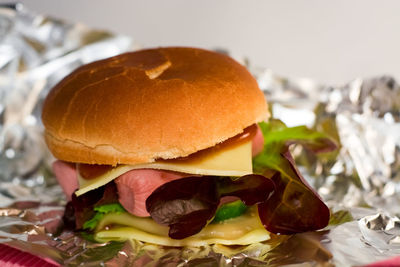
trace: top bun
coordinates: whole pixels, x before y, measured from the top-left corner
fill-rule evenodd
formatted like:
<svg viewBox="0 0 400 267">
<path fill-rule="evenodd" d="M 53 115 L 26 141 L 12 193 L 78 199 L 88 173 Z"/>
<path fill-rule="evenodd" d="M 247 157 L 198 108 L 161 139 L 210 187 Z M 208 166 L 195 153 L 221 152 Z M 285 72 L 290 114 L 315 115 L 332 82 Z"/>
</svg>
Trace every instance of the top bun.
<svg viewBox="0 0 400 267">
<path fill-rule="evenodd" d="M 85 65 L 77 69 L 55 86 L 48 95 L 44 103 L 42 117 L 45 128 L 45 139 L 54 156 L 64 161 L 95 164 L 132 164 L 153 162 L 157 159 L 168 159 L 186 156 L 195 152 L 215 145 L 242 132 L 247 127 L 268 117 L 268 108 L 263 94 L 259 89 L 256 81 L 246 68 L 227 56 L 202 49 L 173 47 L 143 50 L 127 53 Z"/>
</svg>

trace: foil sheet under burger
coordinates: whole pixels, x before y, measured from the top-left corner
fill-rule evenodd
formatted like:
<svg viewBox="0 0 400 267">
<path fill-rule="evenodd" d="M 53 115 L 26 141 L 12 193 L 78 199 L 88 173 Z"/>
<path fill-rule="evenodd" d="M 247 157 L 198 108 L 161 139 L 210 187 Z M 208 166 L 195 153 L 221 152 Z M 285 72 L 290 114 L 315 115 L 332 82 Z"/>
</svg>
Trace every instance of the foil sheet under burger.
<svg viewBox="0 0 400 267">
<path fill-rule="evenodd" d="M 122 243 L 114 242 L 102 244 L 86 241 L 72 232 L 63 229 L 62 221 L 65 199 L 51 172 L 50 165 L 53 159 L 44 145 L 40 117 L 41 105 L 50 88 L 75 68 L 83 64 L 130 50 L 138 47 L 132 38 L 91 29 L 84 26 L 37 15 L 17 3 L 0 8 L 0 205 L 0 242 L 40 256 L 61 265 L 70 266 L 130 266 L 266 266 L 359 266 L 400 255 L 400 221 L 397 216 L 400 212 L 400 87 L 392 77 L 385 76 L 368 79 L 357 79 L 343 86 L 326 86 L 307 79 L 287 79 L 274 74 L 271 70 L 249 66 L 270 103 L 273 116 L 285 122 L 288 126 L 305 125 L 327 133 L 341 145 L 338 151 L 320 156 L 310 155 L 300 147 L 294 147 L 293 152 L 301 172 L 329 205 L 332 215 L 328 227 L 319 231 L 285 236 L 273 235 L 270 241 L 239 247 L 229 247 L 218 245 L 196 248 L 189 247 L 179 248 L 162 247 L 133 240 Z"/>
</svg>

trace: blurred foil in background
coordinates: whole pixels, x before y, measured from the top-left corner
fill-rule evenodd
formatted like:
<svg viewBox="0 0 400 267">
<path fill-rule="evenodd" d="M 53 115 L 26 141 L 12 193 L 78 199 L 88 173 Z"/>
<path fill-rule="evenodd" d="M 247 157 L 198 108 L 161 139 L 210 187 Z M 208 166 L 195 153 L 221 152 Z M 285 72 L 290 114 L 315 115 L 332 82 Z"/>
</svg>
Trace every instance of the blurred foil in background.
<svg viewBox="0 0 400 267">
<path fill-rule="evenodd" d="M 329 226 L 321 231 L 285 236 L 274 236 L 270 241 L 245 247 L 228 248 L 223 246 L 214 246 L 198 248 L 166 248 L 138 242 L 95 244 L 85 240 L 71 232 L 62 229 L 62 216 L 65 202 L 60 189 L 55 183 L 49 168 L 52 159 L 44 145 L 40 117 L 42 102 L 51 87 L 78 66 L 133 49 L 134 44 L 131 38 L 91 29 L 79 24 L 71 24 L 35 14 L 27 10 L 21 4 L 0 7 L 0 205 L 0 242 L 31 252 L 63 265 L 108 266 L 142 265 L 163 266 L 258 266 L 262 265 L 279 266 L 298 264 L 302 266 L 346 266 L 366 264 L 400 254 L 400 221 L 398 216 L 400 209 L 400 87 L 392 78 L 384 76 L 372 79 L 358 79 L 344 86 L 325 86 L 308 79 L 285 79 L 266 69 L 251 68 L 271 105 L 273 116 L 283 121 L 289 126 L 305 125 L 327 133 L 340 144 L 340 150 L 317 157 L 298 147 L 293 147 L 293 152 L 303 174 L 329 205 L 332 215 Z"/>
<path fill-rule="evenodd" d="M 60 80 L 74 69 L 81 65 L 96 60 L 112 56 L 132 49 L 133 44 L 132 39 L 125 36 L 117 36 L 107 32 L 93 30 L 79 24 L 71 24 L 35 14 L 25 8 L 20 4 L 0 5 L 0 171 L 1 191 L 0 203 L 4 205 L 16 199 L 32 198 L 31 190 L 38 190 L 51 184 L 55 180 L 47 178 L 51 175 L 49 168 L 52 159 L 44 144 L 40 116 L 42 103 L 49 90 Z M 47 194 L 34 194 L 39 197 L 44 197 L 48 201 L 55 196 L 49 198 Z M 27 186 L 23 189 L 19 188 L 19 183 Z"/>
<path fill-rule="evenodd" d="M 393 78 L 386 76 L 369 79 L 357 79 L 344 86 L 330 87 L 318 84 L 308 79 L 290 80 L 279 77 L 268 70 L 255 70 L 258 81 L 267 98 L 271 100 L 273 117 L 278 118 L 291 126 L 306 125 L 328 134 L 340 144 L 340 150 L 317 158 L 298 147 L 294 148 L 296 159 L 303 174 L 328 204 L 333 212 L 348 212 L 353 219 L 334 228 L 330 225 L 331 230 L 326 236 L 330 241 L 325 245 L 333 255 L 333 262 L 343 265 L 357 265 L 369 263 L 382 258 L 399 254 L 400 224 L 397 217 L 400 213 L 400 86 Z"/>
<path fill-rule="evenodd" d="M 304 153 L 298 155 L 297 161 L 307 167 L 309 175 L 320 176 L 318 180 L 311 181 L 325 201 L 332 201 L 348 207 L 360 206 L 377 208 L 395 214 L 400 214 L 400 193 L 400 123 L 400 87 L 393 78 L 386 76 L 370 79 L 357 79 L 342 87 L 332 87 L 320 86 L 308 80 L 289 81 L 275 77 L 269 70 L 258 76 L 259 82 L 267 96 L 273 103 L 273 116 L 292 126 L 305 124 L 328 134 L 340 143 L 341 147 L 339 152 L 317 160 Z"/>
</svg>

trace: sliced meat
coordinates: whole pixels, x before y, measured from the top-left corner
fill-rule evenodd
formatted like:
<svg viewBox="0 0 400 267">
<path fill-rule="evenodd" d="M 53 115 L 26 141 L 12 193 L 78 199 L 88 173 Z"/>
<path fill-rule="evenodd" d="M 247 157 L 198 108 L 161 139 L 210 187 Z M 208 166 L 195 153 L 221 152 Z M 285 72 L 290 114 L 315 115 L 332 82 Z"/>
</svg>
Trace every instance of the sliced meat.
<svg viewBox="0 0 400 267">
<path fill-rule="evenodd" d="M 132 170 L 118 177 L 115 181 L 117 185 L 119 197 L 119 201 L 124 208 L 133 215 L 144 217 L 145 216 L 150 216 L 146 209 L 146 200 L 155 189 L 167 182 L 189 176 L 191 175 L 171 171 L 148 169 L 140 169 L 136 170 Z"/>
<path fill-rule="evenodd" d="M 257 130 L 256 134 L 253 139 L 252 142 L 252 155 L 253 157 L 260 153 L 263 149 L 264 145 L 264 138 L 261 130 L 259 126 L 257 124 Z"/>
<path fill-rule="evenodd" d="M 135 215 L 140 216 L 149 216 L 149 215 L 145 207 L 145 202 L 148 196 L 157 188 L 167 182 L 189 176 L 191 175 L 176 172 L 161 170 L 141 169 L 139 170 L 132 170 L 115 179 L 118 188 L 119 200 L 126 210 Z M 65 162 L 58 160 L 53 163 L 53 171 L 69 202 L 72 195 L 77 188 L 78 190 L 78 182 L 75 164 Z M 252 141 L 252 153 L 253 157 L 262 151 L 264 143 L 263 135 L 258 125 L 257 127 L 257 131 Z"/>
<path fill-rule="evenodd" d="M 57 160 L 52 164 L 52 168 L 58 182 L 62 188 L 63 191 L 66 196 L 67 200 L 70 201 L 71 197 L 74 192 L 74 191 L 78 189 L 78 179 L 75 167 L 75 164 L 69 163 L 63 161 Z"/>
</svg>

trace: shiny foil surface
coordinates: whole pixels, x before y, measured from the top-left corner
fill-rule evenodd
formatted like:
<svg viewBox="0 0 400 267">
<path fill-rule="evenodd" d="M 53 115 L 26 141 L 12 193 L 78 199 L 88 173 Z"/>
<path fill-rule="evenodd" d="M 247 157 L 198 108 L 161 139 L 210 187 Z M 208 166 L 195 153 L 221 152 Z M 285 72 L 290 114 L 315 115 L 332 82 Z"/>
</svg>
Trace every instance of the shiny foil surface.
<svg viewBox="0 0 400 267">
<path fill-rule="evenodd" d="M 229 247 L 218 245 L 196 248 L 187 247 L 177 248 L 164 247 L 133 241 L 122 243 L 112 242 L 104 244 L 92 243 L 69 231 L 63 229 L 62 218 L 66 201 L 51 172 L 50 166 L 53 159 L 46 148 L 42 137 L 43 127 L 40 120 L 41 105 L 50 88 L 71 71 L 82 64 L 134 49 L 136 45 L 132 38 L 91 29 L 79 24 L 72 24 L 36 14 L 19 4 L 1 5 L 0 13 L 0 242 L 51 260 L 56 263 L 67 266 L 130 266 L 266 266 L 361 266 L 400 255 L 400 220 L 397 216 L 400 211 L 400 87 L 393 78 L 387 76 L 368 79 L 357 79 L 343 86 L 326 86 L 307 79 L 292 80 L 280 77 L 267 69 L 249 66 L 270 103 L 273 116 L 283 121 L 289 126 L 306 125 L 328 134 L 340 144 L 339 150 L 318 156 L 312 155 L 300 147 L 293 147 L 293 152 L 301 172 L 329 206 L 332 214 L 329 226 L 319 231 L 286 236 L 273 235 L 270 241 L 248 246 Z"/>
</svg>

